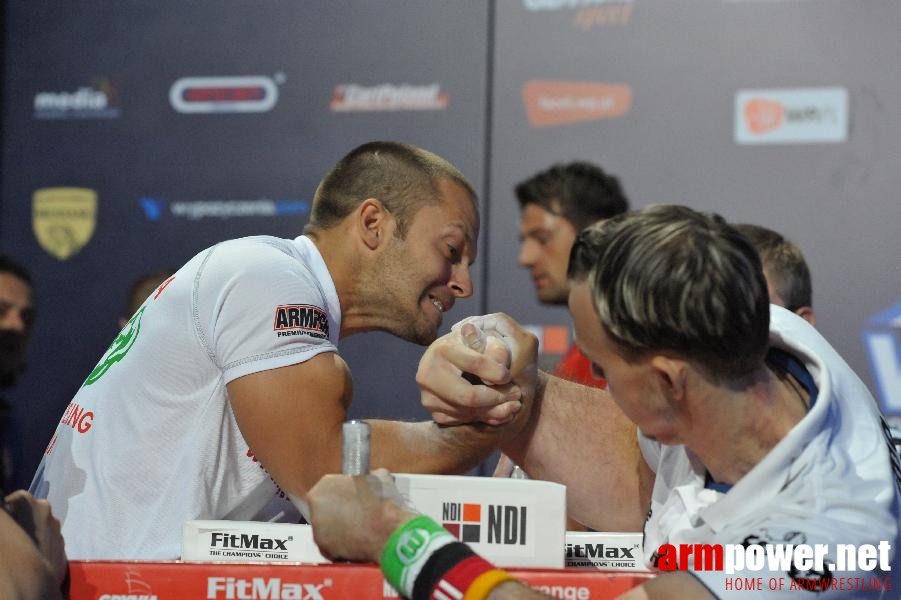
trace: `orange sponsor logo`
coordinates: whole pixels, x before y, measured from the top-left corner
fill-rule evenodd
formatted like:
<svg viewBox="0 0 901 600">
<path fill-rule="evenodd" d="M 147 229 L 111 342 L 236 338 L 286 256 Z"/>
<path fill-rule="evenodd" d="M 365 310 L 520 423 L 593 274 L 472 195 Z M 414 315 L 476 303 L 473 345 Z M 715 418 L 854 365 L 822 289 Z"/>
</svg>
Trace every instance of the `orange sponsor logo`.
<svg viewBox="0 0 901 600">
<path fill-rule="evenodd" d="M 566 326 L 543 326 L 542 352 L 552 354 L 562 354 L 567 351 L 569 344 L 569 328 Z"/>
<path fill-rule="evenodd" d="M 630 110 L 632 98 L 632 91 L 630 85 L 605 83 L 532 80 L 525 83 L 523 87 L 523 99 L 530 124 L 536 127 L 544 127 L 621 116 Z"/>
<path fill-rule="evenodd" d="M 619 5 L 597 6 L 589 8 L 585 8 L 578 11 L 573 21 L 575 27 L 583 30 L 587 30 L 597 26 L 616 25 L 628 25 L 633 11 L 633 5 L 629 3 Z"/>
<path fill-rule="evenodd" d="M 760 135 L 778 128 L 783 124 L 785 112 L 785 109 L 782 103 L 772 100 L 760 98 L 756 98 L 747 101 L 743 108 L 744 117 L 749 131 L 753 134 Z"/>
</svg>

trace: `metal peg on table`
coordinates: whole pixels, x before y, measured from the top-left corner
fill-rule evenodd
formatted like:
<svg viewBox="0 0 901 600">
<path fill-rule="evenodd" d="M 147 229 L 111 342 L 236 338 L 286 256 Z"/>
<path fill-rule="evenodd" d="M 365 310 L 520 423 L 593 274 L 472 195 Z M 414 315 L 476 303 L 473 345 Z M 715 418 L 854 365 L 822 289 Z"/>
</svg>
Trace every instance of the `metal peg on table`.
<svg viewBox="0 0 901 600">
<path fill-rule="evenodd" d="M 371 430 L 370 425 L 364 421 L 356 420 L 343 422 L 342 431 L 342 473 L 348 475 L 365 475 L 369 473 L 370 468 L 370 452 Z"/>
</svg>

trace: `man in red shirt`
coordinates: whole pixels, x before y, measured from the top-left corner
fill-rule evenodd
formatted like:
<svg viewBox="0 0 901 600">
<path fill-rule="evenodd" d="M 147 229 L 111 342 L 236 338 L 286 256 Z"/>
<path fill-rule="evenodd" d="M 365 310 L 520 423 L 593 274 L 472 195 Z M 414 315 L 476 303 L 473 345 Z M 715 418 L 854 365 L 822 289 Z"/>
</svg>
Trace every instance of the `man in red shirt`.
<svg viewBox="0 0 901 600">
<path fill-rule="evenodd" d="M 604 171 L 600 166 L 584 161 L 555 164 L 516 185 L 514 191 L 521 210 L 519 264 L 530 271 L 538 300 L 543 304 L 567 306 L 570 286 L 567 274 L 570 252 L 577 236 L 582 229 L 596 222 L 608 219 L 628 211 L 629 204 L 618 178 Z M 554 375 L 586 385 L 602 388 L 606 388 L 606 381 L 592 372 L 591 363 L 573 342 L 554 370 Z M 502 454 L 493 475 L 518 477 L 523 474 L 509 458 Z M 584 528 L 573 519 L 568 519 L 567 530 L 579 530 Z"/>
<path fill-rule="evenodd" d="M 598 166 L 583 161 L 555 164 L 516 185 L 515 192 L 521 211 L 519 264 L 530 271 L 539 302 L 546 304 L 566 306 L 569 293 L 567 270 L 570 251 L 578 233 L 592 223 L 610 218 L 627 211 L 630 206 L 618 179 Z M 573 343 L 554 371 L 555 375 L 577 382 L 603 388 L 606 382 L 591 373 L 591 364 Z"/>
</svg>

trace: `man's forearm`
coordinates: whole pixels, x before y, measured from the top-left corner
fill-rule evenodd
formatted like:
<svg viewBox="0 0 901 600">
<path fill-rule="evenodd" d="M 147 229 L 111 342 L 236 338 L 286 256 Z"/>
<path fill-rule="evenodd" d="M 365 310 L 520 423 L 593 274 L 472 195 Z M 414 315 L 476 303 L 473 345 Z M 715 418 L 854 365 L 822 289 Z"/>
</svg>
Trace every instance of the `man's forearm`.
<svg viewBox="0 0 901 600">
<path fill-rule="evenodd" d="M 496 427 L 483 424 L 472 424 L 447 427 L 438 425 L 433 422 L 406 422 L 369 420 L 372 430 L 371 461 L 372 468 L 384 467 L 393 472 L 451 474 L 462 474 L 476 467 L 490 455 L 507 434 L 504 430 L 506 426 Z"/>
<path fill-rule="evenodd" d="M 559 482 L 567 486 L 568 513 L 583 523 L 597 530 L 610 531 L 636 531 L 641 529 L 646 511 L 644 498 L 639 488 L 639 466 L 642 459 L 637 443 L 637 431 L 606 391 L 574 383 L 541 372 L 529 424 L 521 435 L 503 443 L 502 450 L 532 477 Z"/>
</svg>

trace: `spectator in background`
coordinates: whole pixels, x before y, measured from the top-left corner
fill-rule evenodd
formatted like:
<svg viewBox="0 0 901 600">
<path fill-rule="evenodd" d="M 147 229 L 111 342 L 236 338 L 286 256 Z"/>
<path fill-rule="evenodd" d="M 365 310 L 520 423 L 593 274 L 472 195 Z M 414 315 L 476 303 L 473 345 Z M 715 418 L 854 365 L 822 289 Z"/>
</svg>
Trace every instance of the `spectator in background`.
<svg viewBox="0 0 901 600">
<path fill-rule="evenodd" d="M 577 161 L 564 164 L 556 164 L 516 185 L 515 194 L 521 210 L 519 264 L 530 270 L 538 300 L 544 304 L 566 306 L 570 289 L 567 273 L 570 251 L 577 236 L 582 229 L 600 220 L 606 220 L 629 210 L 629 203 L 617 178 L 607 173 L 600 167 L 588 162 Z M 602 387 L 604 383 L 591 374 L 590 363 L 581 353 L 576 345 L 572 344 L 553 374 L 580 383 Z"/>
<path fill-rule="evenodd" d="M 171 270 L 163 270 L 145 274 L 141 276 L 133 282 L 128 291 L 127 301 L 124 314 L 119 319 L 119 328 L 124 328 L 128 321 L 137 311 L 147 298 L 153 293 L 170 277 L 175 273 Z"/>
<path fill-rule="evenodd" d="M 761 226 L 752 224 L 740 224 L 733 226 L 751 242 L 760 256 L 767 283 L 770 302 L 794 312 L 815 326 L 816 318 L 812 305 L 812 287 L 810 271 L 799 247 L 777 232 Z"/>
<path fill-rule="evenodd" d="M 751 242 L 760 256 L 767 283 L 770 302 L 791 310 L 806 320 L 812 325 L 816 325 L 816 318 L 812 305 L 812 280 L 809 268 L 799 247 L 777 232 L 756 224 L 738 224 L 733 226 Z M 889 419 L 890 431 L 893 443 L 901 455 L 901 423 L 896 419 Z"/>
<path fill-rule="evenodd" d="M 567 306 L 570 287 L 567 271 L 571 248 L 580 231 L 590 225 L 626 212 L 630 206 L 618 178 L 604 171 L 600 166 L 584 161 L 555 164 L 516 185 L 514 191 L 521 210 L 519 264 L 530 271 L 539 302 L 549 305 Z M 605 387 L 605 381 L 592 373 L 590 362 L 573 342 L 552 373 L 562 378 L 597 387 Z M 502 455 L 495 470 L 495 476 L 520 476 L 521 472 L 506 456 Z M 566 528 L 573 530 L 582 528 L 570 519 Z"/>
<path fill-rule="evenodd" d="M 25 368 L 27 346 L 31 335 L 34 318 L 33 293 L 30 275 L 25 268 L 9 256 L 0 255 L 0 391 L 11 388 Z M 14 460 L 13 445 L 10 440 L 14 434 L 12 423 L 12 407 L 0 396 L 0 491 L 10 489 L 15 465 L 19 461 Z"/>
</svg>

